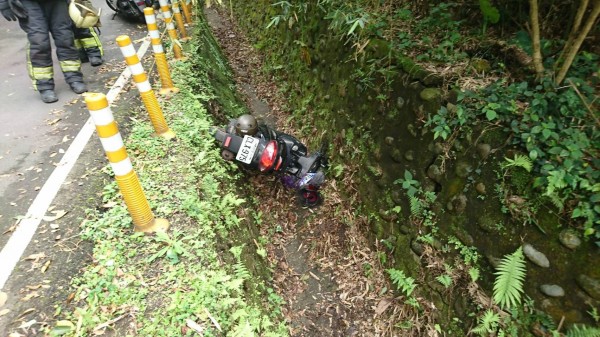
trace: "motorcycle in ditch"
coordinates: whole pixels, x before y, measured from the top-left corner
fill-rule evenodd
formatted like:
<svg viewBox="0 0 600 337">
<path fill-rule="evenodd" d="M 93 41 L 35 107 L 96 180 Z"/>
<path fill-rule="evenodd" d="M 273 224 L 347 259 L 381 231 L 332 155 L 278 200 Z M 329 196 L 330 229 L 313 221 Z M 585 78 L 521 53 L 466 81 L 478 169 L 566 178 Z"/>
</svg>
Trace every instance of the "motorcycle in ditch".
<svg viewBox="0 0 600 337">
<path fill-rule="evenodd" d="M 258 171 L 265 174 L 274 174 L 279 176 L 285 187 L 296 189 L 301 205 L 311 207 L 320 204 L 322 200 L 319 189 L 325 180 L 325 173 L 328 163 L 326 153 L 326 144 L 322 145 L 321 149 L 309 155 L 306 146 L 293 136 L 275 130 L 264 123 L 260 123 L 251 115 L 243 115 L 236 119 L 231 119 L 225 129 L 213 128 L 213 135 L 222 150 L 221 155 L 223 159 L 230 161 L 234 160 L 245 168 L 254 171 Z"/>
</svg>

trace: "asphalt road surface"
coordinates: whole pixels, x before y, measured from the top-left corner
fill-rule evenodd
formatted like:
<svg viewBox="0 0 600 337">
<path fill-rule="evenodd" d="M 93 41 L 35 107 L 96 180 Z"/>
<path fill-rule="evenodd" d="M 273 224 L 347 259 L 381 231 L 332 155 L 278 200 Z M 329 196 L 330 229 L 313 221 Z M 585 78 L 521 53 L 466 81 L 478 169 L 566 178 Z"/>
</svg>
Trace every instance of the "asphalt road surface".
<svg viewBox="0 0 600 337">
<path fill-rule="evenodd" d="M 26 248 L 12 273 L 2 281 L 2 273 L 6 274 L 10 264 L 0 259 L 0 295 L 7 297 L 5 304 L 0 303 L 0 337 L 17 331 L 23 335 L 38 335 L 42 326 L 47 325 L 52 313 L 45 305 L 65 298 L 70 277 L 78 272 L 79 262 L 89 257 L 89 247 L 77 240 L 77 233 L 86 208 L 100 203 L 102 186 L 107 182 L 91 174 L 108 164 L 96 135 L 92 135 L 64 179 L 49 179 L 60 165 L 62 159 L 89 117 L 82 95 L 74 94 L 65 82 L 55 57 L 54 70 L 58 102 L 50 104 L 43 103 L 28 78 L 25 52 L 27 44 L 26 36 L 15 21 L 9 22 L 0 17 L 0 109 L 0 252 L 5 248 L 18 225 L 23 222 L 45 185 L 58 184 L 56 196 L 51 198 L 48 208 L 41 210 L 47 218 L 42 220 L 30 243 L 23 243 Z M 147 32 L 145 24 L 133 23 L 114 16 L 114 12 L 103 3 L 96 0 L 94 4 L 102 8 L 100 39 L 103 43 L 105 64 L 99 67 L 92 67 L 87 63 L 83 64 L 82 69 L 89 91 L 107 93 L 126 67 L 122 55 L 115 41 L 116 37 L 123 34 L 129 35 L 138 49 Z M 113 103 L 113 112 L 118 123 L 125 125 L 128 117 L 114 112 L 126 109 L 137 96 L 137 90 L 130 90 L 132 86 L 129 80 Z M 151 57 L 151 52 L 146 52 L 145 58 Z"/>
</svg>

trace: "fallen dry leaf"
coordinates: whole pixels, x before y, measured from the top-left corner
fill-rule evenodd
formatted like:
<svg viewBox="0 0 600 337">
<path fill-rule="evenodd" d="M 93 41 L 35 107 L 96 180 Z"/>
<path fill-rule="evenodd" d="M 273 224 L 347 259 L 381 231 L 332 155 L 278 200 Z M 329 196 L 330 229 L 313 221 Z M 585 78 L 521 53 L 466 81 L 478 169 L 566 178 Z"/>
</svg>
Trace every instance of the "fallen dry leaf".
<svg viewBox="0 0 600 337">
<path fill-rule="evenodd" d="M 45 273 L 48 268 L 49 268 L 51 261 L 52 260 L 50 260 L 46 262 L 41 269 L 41 272 L 44 273 Z"/>
<path fill-rule="evenodd" d="M 200 334 L 202 334 L 204 330 L 204 326 L 203 328 L 201 325 L 190 319 L 186 319 L 186 326 L 197 332 Z"/>
<path fill-rule="evenodd" d="M 209 318 L 218 330 L 221 332 L 222 330 L 219 323 L 216 320 L 205 307 L 204 310 L 206 314 L 207 314 Z"/>
<path fill-rule="evenodd" d="M 388 298 L 383 298 L 378 304 L 375 310 L 375 314 L 378 315 L 382 314 L 392 303 L 392 300 Z"/>
<path fill-rule="evenodd" d="M 19 329 L 27 329 L 33 325 L 37 323 L 38 322 L 34 319 L 31 320 L 27 322 L 23 322 L 18 328 Z"/>
<path fill-rule="evenodd" d="M 32 254 L 26 257 L 25 260 L 33 260 L 38 261 L 38 260 L 46 257 L 45 253 L 41 252 L 43 253 Z"/>
<path fill-rule="evenodd" d="M 1 310 L 0 311 L 0 317 L 5 315 L 11 311 L 8 309 L 3 309 Z"/>
<path fill-rule="evenodd" d="M 54 211 L 50 212 L 56 215 L 52 216 L 44 216 L 43 219 L 45 221 L 51 222 L 49 221 L 54 221 L 63 217 L 67 212 L 63 210 L 56 210 L 58 211 Z"/>
</svg>

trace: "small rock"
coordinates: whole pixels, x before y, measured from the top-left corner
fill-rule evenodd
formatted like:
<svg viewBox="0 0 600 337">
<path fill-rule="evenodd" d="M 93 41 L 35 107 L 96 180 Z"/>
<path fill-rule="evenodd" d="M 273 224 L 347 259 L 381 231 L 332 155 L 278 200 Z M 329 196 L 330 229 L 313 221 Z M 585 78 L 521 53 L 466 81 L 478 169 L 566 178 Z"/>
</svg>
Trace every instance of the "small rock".
<svg viewBox="0 0 600 337">
<path fill-rule="evenodd" d="M 426 88 L 420 92 L 420 98 L 425 101 L 432 101 L 441 99 L 442 93 L 440 89 L 436 88 Z"/>
<path fill-rule="evenodd" d="M 438 183 L 440 183 L 442 179 L 442 175 L 441 171 L 437 165 L 434 164 L 430 166 L 427 171 L 427 176 L 433 180 Z"/>
<path fill-rule="evenodd" d="M 406 235 L 411 233 L 411 227 L 408 227 L 410 226 L 403 224 L 405 225 L 401 225 L 399 228 L 400 233 Z"/>
<path fill-rule="evenodd" d="M 422 187 L 425 192 L 435 192 L 436 188 L 436 184 L 433 180 L 426 178 L 425 178 L 423 182 L 422 183 Z"/>
<path fill-rule="evenodd" d="M 550 265 L 548 258 L 542 253 L 535 249 L 531 244 L 527 243 L 523 244 L 523 252 L 528 259 L 535 264 L 541 267 L 548 268 Z"/>
<path fill-rule="evenodd" d="M 483 160 L 485 160 L 489 155 L 491 151 L 491 146 L 488 144 L 478 144 L 477 147 L 477 152 L 479 157 Z"/>
<path fill-rule="evenodd" d="M 402 158 L 403 158 L 400 150 L 398 149 L 393 149 L 390 155 L 393 161 L 398 163 L 402 163 Z"/>
<path fill-rule="evenodd" d="M 396 101 L 396 104 L 399 109 L 400 109 L 405 105 L 405 101 L 404 98 L 403 98 L 399 96 Z"/>
<path fill-rule="evenodd" d="M 567 229 L 560 232 L 559 237 L 559 241 L 566 247 L 570 249 L 575 249 L 581 245 L 581 240 L 574 231 Z"/>
<path fill-rule="evenodd" d="M 552 297 L 562 297 L 566 294 L 565 293 L 563 288 L 557 285 L 549 284 L 544 284 L 540 286 L 540 291 L 546 295 Z"/>
<path fill-rule="evenodd" d="M 452 201 L 453 208 L 456 213 L 460 213 L 464 212 L 467 206 L 467 197 L 463 194 L 459 194 L 461 195 L 456 196 Z"/>
<path fill-rule="evenodd" d="M 386 144 L 391 146 L 392 144 L 393 146 L 394 138 L 390 136 L 386 137 L 385 138 L 385 142 Z"/>
<path fill-rule="evenodd" d="M 413 252 L 419 256 L 423 255 L 424 249 L 423 245 L 415 240 L 412 240 L 411 244 L 411 248 Z"/>
<path fill-rule="evenodd" d="M 404 158 L 408 161 L 413 161 L 414 159 L 414 152 L 411 150 L 409 150 L 405 153 Z"/>
<path fill-rule="evenodd" d="M 481 182 L 480 182 L 475 185 L 475 189 L 479 195 L 485 195 L 486 193 L 486 185 Z"/>
<path fill-rule="evenodd" d="M 584 274 L 580 274 L 576 279 L 577 284 L 590 296 L 595 299 L 600 300 L 600 281 Z"/>
</svg>

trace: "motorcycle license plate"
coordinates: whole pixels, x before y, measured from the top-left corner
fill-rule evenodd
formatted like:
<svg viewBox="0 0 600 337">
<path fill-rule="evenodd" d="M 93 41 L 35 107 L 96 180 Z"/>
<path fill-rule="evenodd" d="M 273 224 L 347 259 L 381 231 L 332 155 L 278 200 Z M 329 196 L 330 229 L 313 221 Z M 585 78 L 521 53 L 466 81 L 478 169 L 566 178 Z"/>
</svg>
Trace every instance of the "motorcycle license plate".
<svg viewBox="0 0 600 337">
<path fill-rule="evenodd" d="M 245 135 L 243 139 L 239 150 L 236 156 L 236 160 L 237 160 L 246 164 L 250 164 L 258 147 L 259 139 L 255 138 L 251 136 Z"/>
</svg>

